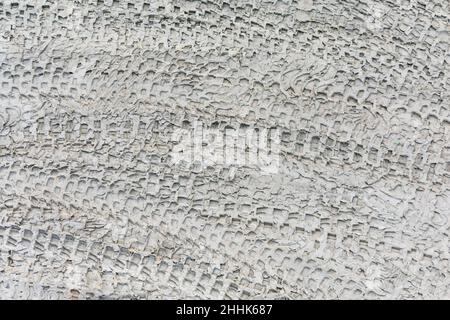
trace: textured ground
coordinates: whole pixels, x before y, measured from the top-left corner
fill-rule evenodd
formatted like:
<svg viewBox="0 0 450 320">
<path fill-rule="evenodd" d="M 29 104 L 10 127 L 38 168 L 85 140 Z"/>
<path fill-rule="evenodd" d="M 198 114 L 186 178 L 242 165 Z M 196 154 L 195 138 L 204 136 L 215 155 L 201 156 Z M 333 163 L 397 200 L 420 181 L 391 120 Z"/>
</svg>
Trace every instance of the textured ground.
<svg viewBox="0 0 450 320">
<path fill-rule="evenodd" d="M 139 0 L 17 1 L 4 0 L 0 2 L 0 298 L 95 298 L 343 298 L 450 298 L 449 240 L 450 186 L 450 13 L 448 0 L 302 0 L 240 1 L 236 0 L 168 1 Z M 174 132 L 197 121 L 216 130 L 252 127 L 277 129 L 281 132 L 279 172 L 269 174 L 253 166 L 220 164 L 202 167 L 173 164 Z"/>
</svg>

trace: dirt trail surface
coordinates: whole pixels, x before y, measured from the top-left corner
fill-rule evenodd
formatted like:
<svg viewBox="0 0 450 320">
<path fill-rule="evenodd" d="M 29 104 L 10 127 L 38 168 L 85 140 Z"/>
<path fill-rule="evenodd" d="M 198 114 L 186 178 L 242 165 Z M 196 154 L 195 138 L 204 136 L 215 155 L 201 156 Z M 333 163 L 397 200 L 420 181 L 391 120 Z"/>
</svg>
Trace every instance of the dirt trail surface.
<svg viewBox="0 0 450 320">
<path fill-rule="evenodd" d="M 0 299 L 35 299 L 168 298 L 219 299 L 268 298 L 345 299 L 450 298 L 449 263 L 450 164 L 450 12 L 448 0 L 308 0 L 240 1 L 236 0 L 168 1 L 139 0 L 17 1 L 0 1 Z"/>
</svg>

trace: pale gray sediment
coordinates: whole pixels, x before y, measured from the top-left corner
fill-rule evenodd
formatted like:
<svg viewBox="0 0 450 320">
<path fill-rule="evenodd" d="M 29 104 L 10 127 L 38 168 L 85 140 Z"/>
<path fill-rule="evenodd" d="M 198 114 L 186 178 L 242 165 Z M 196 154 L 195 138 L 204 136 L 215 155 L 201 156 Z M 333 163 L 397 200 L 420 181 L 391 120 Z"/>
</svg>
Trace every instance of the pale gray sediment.
<svg viewBox="0 0 450 320">
<path fill-rule="evenodd" d="M 392 0 L 182 1 L 63 0 L 13 1 L 0 2 L 0 299 L 204 298 L 375 299 L 401 298 L 450 299 L 449 263 L 450 165 L 450 12 L 448 0 Z M 212 165 L 174 162 L 174 150 L 194 123 L 200 123 L 214 134 L 232 130 L 278 130 L 276 173 L 261 167 L 217 162 Z"/>
</svg>

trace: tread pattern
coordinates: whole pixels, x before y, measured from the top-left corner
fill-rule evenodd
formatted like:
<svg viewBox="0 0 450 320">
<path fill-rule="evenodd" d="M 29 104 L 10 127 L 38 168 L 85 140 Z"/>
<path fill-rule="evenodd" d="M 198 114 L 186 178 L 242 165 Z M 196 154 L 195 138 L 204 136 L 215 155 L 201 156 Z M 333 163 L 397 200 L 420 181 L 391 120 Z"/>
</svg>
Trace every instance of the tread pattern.
<svg viewBox="0 0 450 320">
<path fill-rule="evenodd" d="M 448 0 L 344 0 L 278 0 L 274 1 L 202 0 L 136 0 L 23 1 L 7 0 L 0 2 L 0 299 L 204 298 L 231 299 L 255 298 L 322 299 L 366 298 L 385 299 L 410 298 L 450 298 L 449 263 L 450 167 L 450 12 Z M 195 164 L 175 165 L 171 162 L 177 142 L 173 135 L 181 128 L 189 128 L 197 121 L 214 129 L 271 128 L 280 131 L 280 165 L 278 174 L 266 175 L 255 167 L 218 165 L 198 169 Z"/>
</svg>

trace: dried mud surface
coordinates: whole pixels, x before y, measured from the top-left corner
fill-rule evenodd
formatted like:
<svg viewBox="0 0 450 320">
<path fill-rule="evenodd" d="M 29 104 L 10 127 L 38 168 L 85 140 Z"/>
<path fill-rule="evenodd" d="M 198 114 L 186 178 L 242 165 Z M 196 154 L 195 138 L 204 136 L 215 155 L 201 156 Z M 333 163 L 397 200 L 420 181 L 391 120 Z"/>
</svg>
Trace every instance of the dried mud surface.
<svg viewBox="0 0 450 320">
<path fill-rule="evenodd" d="M 218 299 L 269 298 L 345 299 L 450 298 L 449 263 L 450 165 L 450 12 L 448 0 L 407 0 L 377 1 L 363 0 L 185 1 L 113 0 L 45 1 L 7 1 L 0 1 L 0 298 L 33 299 L 169 298 Z M 171 164 L 172 132 L 197 120 L 214 128 L 266 127 L 281 130 L 279 173 L 263 175 L 256 167 L 216 165 L 198 170 L 193 166 L 179 166 Z"/>
</svg>

